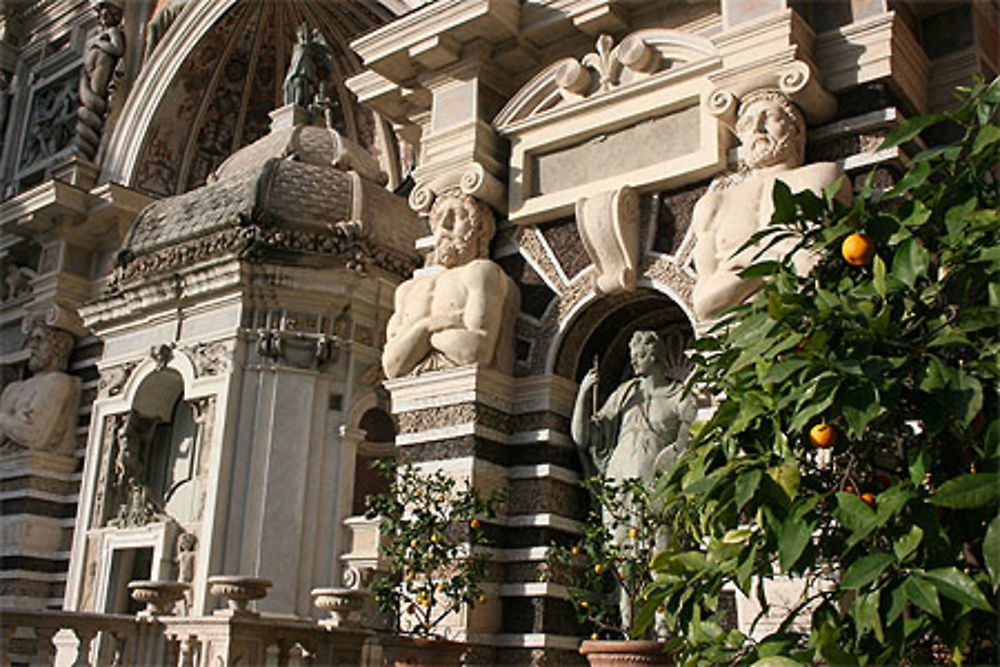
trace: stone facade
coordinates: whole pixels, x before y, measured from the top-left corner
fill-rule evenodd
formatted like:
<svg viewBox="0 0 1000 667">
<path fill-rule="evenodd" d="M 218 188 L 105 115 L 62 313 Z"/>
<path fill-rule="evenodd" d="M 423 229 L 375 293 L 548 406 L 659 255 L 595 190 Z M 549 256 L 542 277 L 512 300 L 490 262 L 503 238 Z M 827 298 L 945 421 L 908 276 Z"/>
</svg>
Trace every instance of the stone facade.
<svg viewBox="0 0 1000 667">
<path fill-rule="evenodd" d="M 192 586 L 187 611 L 209 613 L 217 604 L 207 585 L 211 575 L 263 576 L 275 580 L 262 610 L 315 619 L 309 588 L 361 582 L 378 566 L 370 525 L 354 517 L 356 463 L 391 455 L 517 493 L 494 527 L 496 567 L 488 604 L 450 626 L 504 660 L 565 665 L 578 644 L 564 586 L 536 581 L 548 544 L 568 541 L 581 530 L 580 462 L 568 434 L 576 386 L 598 356 L 603 370 L 597 394 L 606 396 L 627 378 L 627 340 L 636 329 L 697 336 L 697 202 L 738 169 L 740 153 L 733 132 L 742 100 L 766 88 L 801 110 L 806 126 L 805 163 L 832 162 L 855 184 L 874 169 L 878 188 L 894 183 L 917 144 L 877 152 L 879 140 L 906 117 L 949 107 L 948 89 L 977 75 L 997 75 L 998 0 L 940 3 L 875 1 L 708 0 L 654 3 L 635 0 L 364 0 L 342 3 L 199 0 L 121 4 L 121 19 L 69 0 L 6 3 L 0 11 L 0 274 L 0 364 L 4 385 L 29 378 L 23 323 L 36 317 L 76 336 L 66 372 L 80 383 L 80 399 L 64 456 L 23 456 L 0 473 L 2 605 L 132 612 L 122 584 L 130 578 L 182 578 Z M 435 263 L 429 215 L 451 198 L 469 198 L 495 219 L 495 236 L 480 257 L 517 293 L 518 312 L 490 311 L 502 324 L 503 360 L 387 374 L 380 368 L 397 285 Z M 302 22 L 318 30 L 331 52 L 312 104 L 285 106 L 283 83 Z M 365 416 L 393 414 L 394 448 L 365 428 Z M 93 51 L 96 43 L 121 47 L 114 63 Z"/>
</svg>

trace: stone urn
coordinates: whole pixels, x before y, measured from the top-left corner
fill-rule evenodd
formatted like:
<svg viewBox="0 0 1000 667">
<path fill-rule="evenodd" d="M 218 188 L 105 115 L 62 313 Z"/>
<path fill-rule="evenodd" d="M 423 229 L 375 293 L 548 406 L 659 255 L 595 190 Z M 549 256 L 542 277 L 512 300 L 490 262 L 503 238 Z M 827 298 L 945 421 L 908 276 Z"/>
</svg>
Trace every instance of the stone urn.
<svg viewBox="0 0 1000 667">
<path fill-rule="evenodd" d="M 225 598 L 228 604 L 228 613 L 235 615 L 251 615 L 256 616 L 257 612 L 249 610 L 249 602 L 266 597 L 268 588 L 272 586 L 272 582 L 266 579 L 236 575 L 216 575 L 208 578 L 209 591 L 212 595 Z"/>
<path fill-rule="evenodd" d="M 586 657 L 591 667 L 621 667 L 633 665 L 640 666 L 653 666 L 662 667 L 674 665 L 673 655 L 665 650 L 665 643 L 657 640 L 586 640 L 580 645 L 579 652 Z"/>
<path fill-rule="evenodd" d="M 320 625 L 324 627 L 339 627 L 343 628 L 358 627 L 357 617 L 364 605 L 365 600 L 370 594 L 364 591 L 356 589 L 331 587 L 332 588 L 316 588 L 311 591 L 314 606 L 323 611 L 329 612 L 329 618 L 320 621 Z"/>
<path fill-rule="evenodd" d="M 127 583 L 133 600 L 147 605 L 145 609 L 139 612 L 137 616 L 150 618 L 157 616 L 170 615 L 176 602 L 182 599 L 189 588 L 189 584 L 177 581 L 155 580 L 138 580 Z"/>
</svg>

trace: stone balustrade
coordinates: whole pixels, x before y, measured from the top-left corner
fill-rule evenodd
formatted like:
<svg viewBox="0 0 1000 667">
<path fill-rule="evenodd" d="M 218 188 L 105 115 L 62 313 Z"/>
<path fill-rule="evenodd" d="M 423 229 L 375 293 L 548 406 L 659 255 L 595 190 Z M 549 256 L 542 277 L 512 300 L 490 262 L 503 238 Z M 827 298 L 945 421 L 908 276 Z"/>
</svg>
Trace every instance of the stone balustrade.
<svg viewBox="0 0 1000 667">
<path fill-rule="evenodd" d="M 57 645 L 73 643 L 68 637 L 66 642 L 52 640 L 62 630 L 68 630 L 75 636 L 78 646 L 73 666 L 142 664 L 147 658 L 159 659 L 165 664 L 174 664 L 175 649 L 163 633 L 162 625 L 154 621 L 139 621 L 136 617 L 125 615 L 86 613 L 44 610 L 1 609 L 0 614 L 0 665 L 23 663 L 41 667 L 48 667 L 56 663 Z"/>
<path fill-rule="evenodd" d="M 371 633 L 360 629 L 328 628 L 309 620 L 279 619 L 246 614 L 232 614 L 224 609 L 210 616 L 134 616 L 56 611 L 27 611 L 0 609 L 0 666 L 21 663 L 44 667 L 63 665 L 95 667 L 151 664 L 182 667 L 241 664 L 314 665 L 357 665 L 362 663 L 362 648 Z M 60 630 L 70 630 L 79 642 L 79 648 L 74 651 L 72 639 L 56 637 Z"/>
</svg>

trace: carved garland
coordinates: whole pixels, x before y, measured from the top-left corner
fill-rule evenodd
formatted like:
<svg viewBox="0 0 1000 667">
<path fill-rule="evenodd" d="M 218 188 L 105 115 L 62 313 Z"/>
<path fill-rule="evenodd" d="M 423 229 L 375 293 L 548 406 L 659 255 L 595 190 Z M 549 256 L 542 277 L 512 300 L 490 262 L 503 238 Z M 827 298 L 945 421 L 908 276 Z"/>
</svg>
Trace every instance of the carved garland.
<svg viewBox="0 0 1000 667">
<path fill-rule="evenodd" d="M 356 225 L 344 223 L 320 231 L 310 231 L 266 228 L 256 224 L 230 228 L 184 243 L 163 248 L 138 257 L 126 255 L 112 277 L 109 289 L 112 293 L 121 290 L 125 284 L 148 276 L 228 254 L 236 254 L 255 260 L 270 250 L 287 250 L 343 257 L 345 268 L 363 274 L 374 267 L 402 276 L 409 276 L 417 266 L 416 259 L 381 248 L 369 237 L 359 231 Z"/>
</svg>

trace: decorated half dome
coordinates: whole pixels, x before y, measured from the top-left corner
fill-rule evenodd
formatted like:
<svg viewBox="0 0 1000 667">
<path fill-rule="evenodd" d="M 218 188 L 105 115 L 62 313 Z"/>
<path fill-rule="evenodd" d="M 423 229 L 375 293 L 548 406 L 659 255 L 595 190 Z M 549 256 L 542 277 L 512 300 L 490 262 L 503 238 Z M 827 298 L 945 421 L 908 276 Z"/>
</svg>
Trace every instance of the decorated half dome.
<svg viewBox="0 0 1000 667">
<path fill-rule="evenodd" d="M 414 242 L 422 233 L 422 224 L 404 199 L 385 188 L 386 176 L 366 150 L 331 127 L 310 123 L 310 112 L 292 103 L 272 112 L 271 132 L 227 158 L 201 187 L 153 202 L 138 215 L 123 244 L 112 289 L 207 262 L 238 258 L 322 267 L 342 265 L 349 269 L 364 271 L 375 266 L 406 277 L 416 265 Z"/>
</svg>

